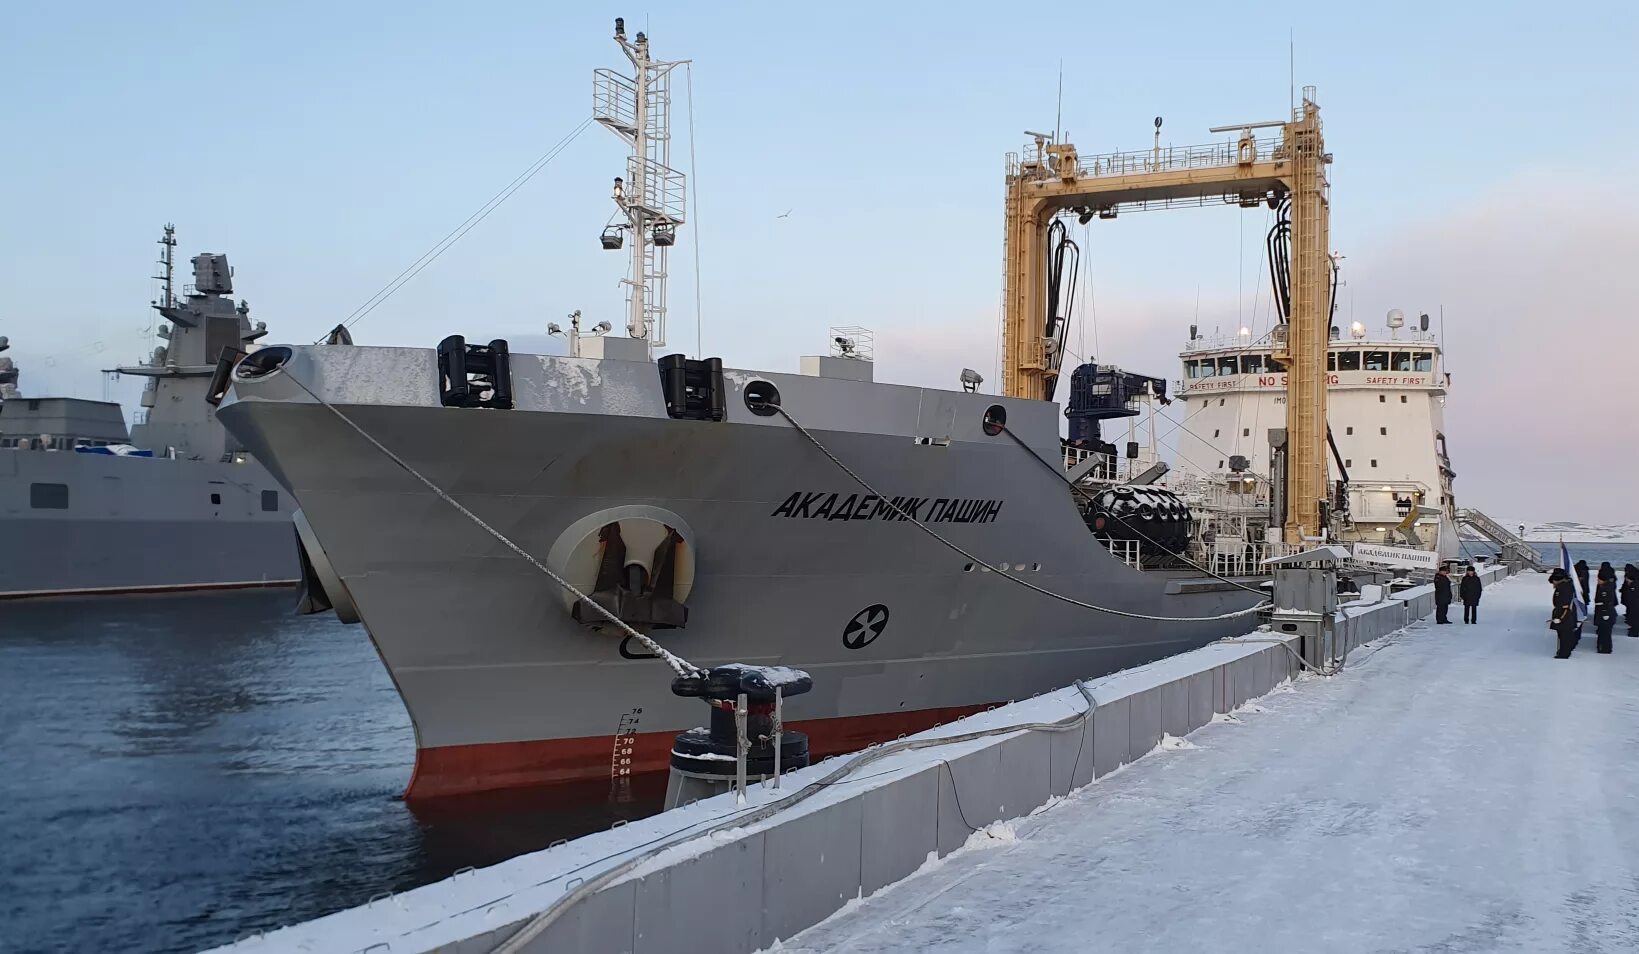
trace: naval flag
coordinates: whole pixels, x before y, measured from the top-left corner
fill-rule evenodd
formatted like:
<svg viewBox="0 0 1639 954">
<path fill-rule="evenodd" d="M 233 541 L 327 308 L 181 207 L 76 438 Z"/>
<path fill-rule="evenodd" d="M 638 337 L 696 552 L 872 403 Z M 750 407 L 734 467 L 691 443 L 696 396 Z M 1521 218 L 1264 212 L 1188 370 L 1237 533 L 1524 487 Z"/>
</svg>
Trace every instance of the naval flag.
<svg viewBox="0 0 1639 954">
<path fill-rule="evenodd" d="M 1562 536 L 1559 541 L 1561 558 L 1561 568 L 1572 584 L 1573 600 L 1579 619 L 1585 618 L 1588 614 L 1587 606 L 1579 594 L 1577 583 L 1567 547 Z"/>
</svg>

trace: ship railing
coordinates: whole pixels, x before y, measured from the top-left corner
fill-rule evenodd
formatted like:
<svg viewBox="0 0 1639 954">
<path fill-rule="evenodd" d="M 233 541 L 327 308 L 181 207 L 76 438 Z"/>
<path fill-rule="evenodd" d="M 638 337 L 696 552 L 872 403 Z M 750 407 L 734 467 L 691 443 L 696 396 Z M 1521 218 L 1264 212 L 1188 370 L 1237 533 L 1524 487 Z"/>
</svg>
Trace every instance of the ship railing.
<svg viewBox="0 0 1639 954">
<path fill-rule="evenodd" d="M 1074 471 L 1079 467 L 1090 462 L 1089 468 L 1080 476 L 1078 480 L 1109 482 L 1118 479 L 1119 475 L 1115 456 L 1097 450 L 1072 446 L 1064 446 L 1064 466 L 1067 473 Z"/>
<path fill-rule="evenodd" d="M 1233 167 L 1246 161 L 1267 162 L 1280 159 L 1284 148 L 1283 137 L 1269 136 L 1262 138 L 1251 138 L 1244 152 L 1240 140 L 1190 145 L 1077 155 L 1077 174 L 1083 177 L 1099 177 L 1200 169 Z M 1017 175 L 1021 165 L 1034 165 L 1045 173 L 1052 158 L 1032 142 L 1020 153 L 1008 153 L 1008 175 Z"/>
<path fill-rule="evenodd" d="M 1105 542 L 1112 555 L 1126 564 L 1136 569 L 1142 569 L 1140 542 L 1135 540 L 1109 540 Z"/>
<path fill-rule="evenodd" d="M 1141 448 L 1137 457 L 1127 458 L 1088 448 L 1065 446 L 1064 451 L 1064 466 L 1067 473 L 1071 472 L 1092 460 L 1092 464 L 1075 479 L 1082 481 L 1114 483 L 1132 480 L 1161 460 L 1160 455 L 1152 448 Z"/>
<path fill-rule="evenodd" d="M 628 134 L 636 129 L 636 87 L 633 79 L 606 68 L 594 69 L 593 104 L 593 117 L 605 125 Z"/>
<path fill-rule="evenodd" d="M 633 156 L 628 158 L 627 168 L 628 182 L 626 187 L 628 199 L 634 201 L 651 215 L 678 225 L 684 222 L 686 214 L 686 178 L 684 174 L 653 159 Z"/>
<path fill-rule="evenodd" d="M 1329 342 L 1332 348 L 1342 350 L 1391 350 L 1416 345 L 1418 350 L 1439 350 L 1439 342 L 1434 332 L 1409 329 L 1384 337 L 1333 339 Z M 1256 338 L 1229 333 L 1201 334 L 1185 343 L 1183 354 L 1207 351 L 1225 351 L 1268 350 L 1276 332 L 1272 329 Z"/>
<path fill-rule="evenodd" d="M 1247 485 L 1239 481 L 1224 477 L 1206 478 L 1191 474 L 1182 474 L 1168 478 L 1167 487 L 1184 498 L 1191 507 L 1208 511 L 1240 514 L 1267 511 L 1270 505 L 1270 486 L 1266 480 L 1254 477 L 1249 490 L 1244 489 Z"/>
<path fill-rule="evenodd" d="M 1250 576 L 1266 574 L 1265 561 L 1292 554 L 1297 551 L 1296 547 L 1283 543 L 1219 538 L 1208 544 L 1203 544 L 1204 556 L 1208 567 L 1217 574 L 1229 576 Z"/>
</svg>

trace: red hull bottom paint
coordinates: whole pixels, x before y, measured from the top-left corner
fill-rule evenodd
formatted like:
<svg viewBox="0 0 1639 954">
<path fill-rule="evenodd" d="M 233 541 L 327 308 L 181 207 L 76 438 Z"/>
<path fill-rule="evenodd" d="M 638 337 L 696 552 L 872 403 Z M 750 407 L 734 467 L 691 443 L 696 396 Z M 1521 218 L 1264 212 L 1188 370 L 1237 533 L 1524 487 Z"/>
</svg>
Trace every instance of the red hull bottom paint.
<svg viewBox="0 0 1639 954">
<path fill-rule="evenodd" d="M 510 789 L 611 781 L 615 738 L 610 736 L 446 746 L 420 749 L 404 799 L 410 802 Z M 978 705 L 792 722 L 792 728 L 808 733 L 812 760 L 863 749 L 869 745 L 926 729 L 986 709 L 986 705 Z M 677 732 L 655 732 L 637 734 L 632 741 L 632 775 L 644 775 L 669 771 L 669 753 Z"/>
</svg>

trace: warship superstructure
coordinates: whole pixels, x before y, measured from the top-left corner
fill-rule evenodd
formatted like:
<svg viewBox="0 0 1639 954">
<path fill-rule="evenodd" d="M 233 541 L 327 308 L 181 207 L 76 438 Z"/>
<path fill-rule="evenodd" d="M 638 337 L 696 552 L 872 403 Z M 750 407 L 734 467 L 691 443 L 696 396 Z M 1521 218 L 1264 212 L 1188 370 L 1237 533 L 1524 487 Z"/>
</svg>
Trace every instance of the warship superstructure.
<svg viewBox="0 0 1639 954">
<path fill-rule="evenodd" d="M 289 496 L 216 421 L 206 398 L 219 355 L 253 350 L 267 328 L 249 321 L 247 305 L 233 301 L 232 271 L 224 254 L 205 253 L 192 259 L 194 281 L 177 293 L 172 280 L 175 229 L 168 225 L 161 240 L 163 293 L 153 306 L 167 322 L 158 328 L 163 342 L 141 365 L 118 368 L 119 373 L 147 377 L 137 421 L 128 432 L 118 403 L 28 394 L 25 375 L 6 357 L 0 371 L 0 597 L 112 593 L 294 584 L 301 577 Z"/>
<path fill-rule="evenodd" d="M 643 33 L 629 41 L 617 20 L 616 36 L 636 75 L 597 72 L 593 115 L 631 148 L 614 196 L 622 221 L 601 236 L 604 249 L 632 247 L 626 337 L 571 331 L 569 356 L 512 354 L 504 340 L 476 343 L 453 334 L 433 348 L 271 345 L 221 367 L 230 380 L 218 416 L 298 501 L 308 606 L 365 625 L 415 723 L 419 755 L 406 797 L 420 799 L 529 785 L 610 780 L 664 768 L 675 732 L 699 722 L 698 703 L 669 693 L 670 670 L 603 616 L 606 612 L 701 667 L 730 662 L 798 666 L 814 675 L 815 689 L 786 704 L 819 756 L 848 750 L 1061 684 L 1069 676 L 1109 673 L 1255 628 L 1264 597 L 1256 581 L 1202 573 L 1180 552 L 1192 516 L 1175 496 L 1135 478 L 1098 438 L 1098 421 L 1133 414 L 1132 404 L 1166 383 L 1091 364 L 1077 370 L 1068 403 L 1083 446 L 1069 448 L 1060 436 L 1060 406 L 1042 396 L 982 395 L 979 376 L 965 371 L 960 392 L 880 383 L 856 329 L 833 329 L 830 352 L 801 358 L 802 374 L 742 370 L 664 350 L 664 253 L 683 223 L 683 176 L 665 164 L 668 63 L 652 59 Z M 1060 355 L 1068 303 L 1051 319 L 1030 326 Z M 1009 175 L 1042 183 L 1054 166 L 1012 163 Z M 1044 369 L 1022 349 L 1017 367 Z"/>
</svg>

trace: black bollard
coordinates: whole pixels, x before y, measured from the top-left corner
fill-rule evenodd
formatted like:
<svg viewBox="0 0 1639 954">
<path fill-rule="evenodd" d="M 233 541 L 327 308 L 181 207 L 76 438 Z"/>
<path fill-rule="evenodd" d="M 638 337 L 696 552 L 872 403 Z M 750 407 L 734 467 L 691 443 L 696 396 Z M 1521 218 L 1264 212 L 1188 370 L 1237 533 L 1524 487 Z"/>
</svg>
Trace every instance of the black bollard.
<svg viewBox="0 0 1639 954">
<path fill-rule="evenodd" d="M 788 771 L 809 765 L 808 739 L 804 733 L 785 730 L 781 724 L 783 698 L 808 692 L 814 683 L 808 673 L 785 667 L 765 667 L 731 664 L 673 679 L 672 691 L 679 696 L 702 698 L 711 709 L 708 725 L 686 730 L 675 737 L 665 807 L 669 809 L 688 801 L 720 793 L 738 785 L 773 778 Z M 742 737 L 745 741 L 744 775 L 741 771 L 740 748 Z"/>
</svg>

